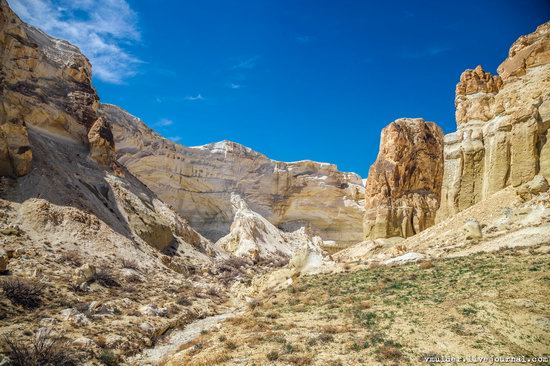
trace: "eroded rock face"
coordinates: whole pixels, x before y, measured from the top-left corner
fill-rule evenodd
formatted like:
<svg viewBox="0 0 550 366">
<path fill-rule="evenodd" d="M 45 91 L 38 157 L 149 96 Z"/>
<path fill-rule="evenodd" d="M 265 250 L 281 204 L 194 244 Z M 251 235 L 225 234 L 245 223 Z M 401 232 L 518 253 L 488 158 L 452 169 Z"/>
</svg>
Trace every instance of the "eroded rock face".
<svg viewBox="0 0 550 366">
<path fill-rule="evenodd" d="M 338 171 L 335 165 L 308 161 L 289 163 L 274 161 L 263 155 L 239 144 L 227 141 L 196 147 L 185 147 L 163 138 L 147 127 L 143 122 L 117 107 L 110 105 L 101 105 L 102 116 L 111 124 L 115 138 L 118 160 L 166 202 L 172 205 L 178 213 L 189 220 L 191 225 L 208 238 L 214 241 L 228 234 L 235 217 L 231 199 L 232 192 L 240 195 L 254 211 L 266 218 L 270 223 L 287 231 L 292 231 L 302 226 L 307 226 L 309 230 L 327 240 L 350 244 L 361 240 L 364 190 L 361 178 L 353 173 L 345 173 Z"/>
<path fill-rule="evenodd" d="M 365 239 L 385 238 L 395 236 L 408 237 L 417 233 L 434 224 L 439 201 L 443 170 L 443 132 L 435 123 L 417 119 L 402 118 L 392 122 L 382 130 L 380 148 L 376 162 L 371 166 L 365 189 L 365 204 L 366 210 L 364 224 L 364 235 Z"/>
<path fill-rule="evenodd" d="M 492 76 L 479 66 L 474 70 L 468 70 L 463 73 L 456 89 L 456 107 L 457 131 L 445 136 L 445 163 L 441 205 L 438 215 L 438 220 L 442 220 L 486 198 L 509 185 L 518 186 L 529 181 L 538 174 L 549 178 L 550 172 L 550 22 L 538 27 L 534 33 L 519 38 L 512 46 L 508 57 L 498 68 L 499 76 Z"/>
<path fill-rule="evenodd" d="M 280 230 L 259 214 L 251 210 L 243 199 L 239 195 L 232 193 L 231 202 L 234 213 L 234 220 L 228 234 L 217 241 L 216 245 L 221 249 L 239 257 L 247 257 L 256 262 L 275 261 L 283 265 L 293 258 L 296 267 L 305 268 L 308 263 L 312 266 L 320 265 L 323 260 L 324 254 L 321 249 L 322 239 L 311 235 L 303 228 L 291 233 Z M 301 256 L 301 261 L 295 258 Z"/>
<path fill-rule="evenodd" d="M 0 60 L 2 67 L 0 73 L 0 175 L 22 176 L 30 172 L 32 154 L 27 135 L 27 128 L 36 128 L 86 145 L 90 142 L 88 136 L 93 126 L 97 125 L 99 100 L 95 90 L 91 84 L 91 65 L 85 56 L 74 46 L 65 41 L 52 38 L 38 29 L 23 23 L 12 11 L 5 0 L 0 0 Z M 113 152 L 112 139 L 98 145 L 96 139 L 92 143 L 92 157 L 98 157 L 102 161 Z M 103 125 L 102 130 L 109 129 L 108 125 Z M 102 133 L 104 138 L 110 133 Z"/>
</svg>

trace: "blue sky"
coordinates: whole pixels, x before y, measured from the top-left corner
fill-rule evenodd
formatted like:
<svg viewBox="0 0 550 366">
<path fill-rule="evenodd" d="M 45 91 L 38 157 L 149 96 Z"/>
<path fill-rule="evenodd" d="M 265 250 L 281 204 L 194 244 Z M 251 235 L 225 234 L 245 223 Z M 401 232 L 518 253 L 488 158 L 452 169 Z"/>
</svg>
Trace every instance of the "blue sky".
<svg viewBox="0 0 550 366">
<path fill-rule="evenodd" d="M 8 0 L 22 18 L 54 35 L 76 43 L 93 62 L 95 85 L 103 102 L 117 104 L 145 121 L 161 134 L 190 146 L 227 139 L 241 143 L 278 160 L 289 161 L 307 159 L 335 163 L 343 171 L 354 171 L 365 177 L 378 151 L 380 130 L 392 120 L 402 117 L 420 117 L 437 122 L 447 133 L 454 130 L 454 88 L 463 70 L 481 64 L 492 73 L 504 59 L 512 42 L 550 19 L 550 3 L 546 0 L 502 1 L 399 1 L 251 0 L 247 1 L 125 0 Z"/>
</svg>

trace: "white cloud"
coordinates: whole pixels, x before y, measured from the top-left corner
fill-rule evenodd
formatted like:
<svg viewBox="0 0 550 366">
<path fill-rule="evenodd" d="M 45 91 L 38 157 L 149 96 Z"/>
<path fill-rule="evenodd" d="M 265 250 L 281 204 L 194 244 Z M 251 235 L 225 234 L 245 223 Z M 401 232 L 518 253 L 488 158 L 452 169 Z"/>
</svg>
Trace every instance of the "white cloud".
<svg viewBox="0 0 550 366">
<path fill-rule="evenodd" d="M 232 83 L 228 86 L 232 89 L 241 89 L 242 87 L 242 85 L 241 84 L 233 83 Z"/>
<path fill-rule="evenodd" d="M 173 141 L 176 142 L 177 142 L 181 141 L 181 137 L 179 136 L 171 136 L 169 137 L 168 138 L 168 139 Z"/>
<path fill-rule="evenodd" d="M 10 4 L 16 13 L 25 21 L 41 29 L 55 37 L 67 40 L 79 47 L 92 63 L 94 75 L 103 81 L 113 83 L 121 83 L 125 79 L 136 74 L 136 68 L 141 61 L 126 50 L 125 46 L 140 41 L 141 37 L 137 24 L 137 15 L 125 0 L 9 0 Z"/>
<path fill-rule="evenodd" d="M 187 96 L 183 99 L 190 101 L 201 101 L 205 99 L 200 93 L 195 96 Z"/>
<path fill-rule="evenodd" d="M 173 120 L 165 118 L 163 118 L 156 123 L 155 124 L 156 127 L 166 127 L 170 126 L 174 124 Z"/>
</svg>

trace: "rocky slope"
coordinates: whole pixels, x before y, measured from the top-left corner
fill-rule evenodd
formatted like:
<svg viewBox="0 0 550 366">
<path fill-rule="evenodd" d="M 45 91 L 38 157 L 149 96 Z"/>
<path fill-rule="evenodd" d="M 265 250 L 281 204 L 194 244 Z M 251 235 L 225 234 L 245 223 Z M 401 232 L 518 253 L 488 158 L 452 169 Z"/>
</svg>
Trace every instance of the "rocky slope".
<svg viewBox="0 0 550 366">
<path fill-rule="evenodd" d="M 370 169 L 365 191 L 365 204 L 366 210 L 364 222 L 364 233 L 365 239 L 385 238 L 394 236 L 407 237 L 414 235 L 434 224 L 436 212 L 438 208 L 443 174 L 443 132 L 435 123 L 417 119 L 402 118 L 392 122 L 382 130 L 379 153 L 377 159 Z"/>
<path fill-rule="evenodd" d="M 291 163 L 274 161 L 261 154 L 241 145 L 227 141 L 196 147 L 185 147 L 162 138 L 146 126 L 143 122 L 117 107 L 109 105 L 101 105 L 102 116 L 111 123 L 115 139 L 118 160 L 179 213 L 189 220 L 190 224 L 209 239 L 216 240 L 229 233 L 234 214 L 231 202 L 231 194 L 235 193 L 241 196 L 251 208 L 277 227 L 291 231 L 305 225 L 310 231 L 326 240 L 349 244 L 359 241 L 362 237 L 361 225 L 363 214 L 363 188 L 361 178 L 355 174 L 339 172 L 335 165 L 306 161 Z"/>
<path fill-rule="evenodd" d="M 441 206 L 437 216 L 440 221 L 477 203 L 486 199 L 496 192 L 508 186 L 518 186 L 529 181 L 537 174 L 550 178 L 550 22 L 538 27 L 536 31 L 526 36 L 522 36 L 512 45 L 508 57 L 498 68 L 498 77 L 485 72 L 480 65 L 473 70 L 466 70 L 461 76 L 456 88 L 456 111 L 457 131 L 445 136 L 445 162 Z"/>
</svg>

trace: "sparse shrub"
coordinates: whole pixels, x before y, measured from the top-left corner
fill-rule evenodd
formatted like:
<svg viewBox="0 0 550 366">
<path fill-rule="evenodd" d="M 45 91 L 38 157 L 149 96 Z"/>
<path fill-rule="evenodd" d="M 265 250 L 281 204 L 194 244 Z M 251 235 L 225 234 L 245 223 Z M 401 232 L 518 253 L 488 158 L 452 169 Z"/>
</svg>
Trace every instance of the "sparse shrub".
<svg viewBox="0 0 550 366">
<path fill-rule="evenodd" d="M 131 269 L 139 272 L 140 270 L 140 268 L 137 262 L 133 260 L 129 259 L 122 259 L 121 262 L 123 268 Z"/>
<path fill-rule="evenodd" d="M 61 254 L 59 258 L 60 261 L 66 264 L 72 265 L 72 266 L 76 267 L 80 267 L 82 264 L 82 260 L 80 255 L 77 251 L 71 250 L 73 251 L 68 251 Z"/>
<path fill-rule="evenodd" d="M 139 283 L 143 282 L 142 278 L 137 274 L 131 274 L 125 277 L 125 278 L 128 283 Z"/>
<path fill-rule="evenodd" d="M 220 335 L 218 338 L 219 341 L 221 342 L 225 342 L 227 339 L 228 338 L 224 335 Z"/>
<path fill-rule="evenodd" d="M 107 269 L 101 269 L 97 270 L 92 279 L 94 281 L 105 287 L 119 287 L 120 285 L 115 278 L 111 271 Z"/>
<path fill-rule="evenodd" d="M 183 296 L 179 296 L 176 301 L 177 304 L 183 306 L 188 306 L 192 305 L 192 303 L 187 297 L 182 295 Z"/>
<path fill-rule="evenodd" d="M 326 333 L 322 333 L 318 338 L 320 342 L 324 343 L 328 343 L 334 341 L 334 337 L 332 334 Z"/>
<path fill-rule="evenodd" d="M 434 266 L 431 260 L 426 260 L 428 261 L 424 261 L 419 264 L 419 268 L 422 269 L 429 269 L 434 267 Z"/>
<path fill-rule="evenodd" d="M 313 356 L 309 354 L 302 354 L 300 355 L 292 355 L 288 357 L 288 360 L 291 364 L 301 366 L 305 366 L 310 365 L 313 361 Z"/>
<path fill-rule="evenodd" d="M 279 357 L 279 353 L 276 351 L 271 351 L 267 353 L 266 358 L 270 361 L 276 361 Z"/>
<path fill-rule="evenodd" d="M 44 285 L 36 282 L 26 281 L 16 278 L 10 278 L 12 279 L 7 279 L 1 282 L 1 287 L 6 297 L 13 303 L 30 309 L 38 307 L 40 305 L 42 292 Z"/>
<path fill-rule="evenodd" d="M 395 346 L 391 345 L 387 345 L 385 344 L 380 347 L 377 349 L 378 358 L 382 360 L 389 360 L 396 361 L 400 360 L 403 356 L 402 352 Z"/>
<path fill-rule="evenodd" d="M 99 359 L 104 365 L 109 366 L 118 366 L 119 364 L 117 356 L 110 350 L 106 349 L 103 349 L 99 355 Z"/>
<path fill-rule="evenodd" d="M 234 350 L 238 348 L 237 344 L 235 342 L 229 341 L 225 343 L 225 347 L 230 350 Z"/>
<path fill-rule="evenodd" d="M 25 344 L 11 339 L 7 336 L 4 337 L 4 346 L 6 353 L 10 360 L 9 366 L 76 366 L 78 363 L 76 355 L 71 352 L 70 347 L 66 347 L 60 338 L 51 336 L 51 331 L 41 331 L 30 344 Z"/>
</svg>

